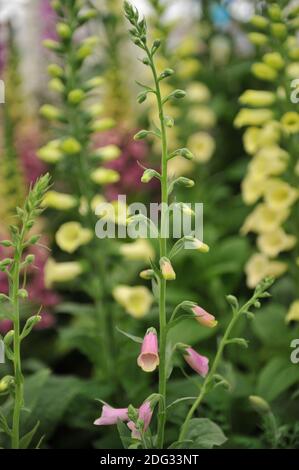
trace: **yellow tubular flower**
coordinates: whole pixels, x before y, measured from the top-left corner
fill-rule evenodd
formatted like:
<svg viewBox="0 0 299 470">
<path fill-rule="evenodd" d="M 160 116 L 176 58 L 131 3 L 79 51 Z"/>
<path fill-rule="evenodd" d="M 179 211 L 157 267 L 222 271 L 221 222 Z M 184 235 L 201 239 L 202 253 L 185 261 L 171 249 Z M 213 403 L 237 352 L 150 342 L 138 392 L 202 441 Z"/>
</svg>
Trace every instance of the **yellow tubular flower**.
<svg viewBox="0 0 299 470">
<path fill-rule="evenodd" d="M 235 119 L 234 124 L 238 129 L 245 126 L 260 126 L 273 119 L 273 112 L 270 110 L 265 108 L 261 109 L 254 109 L 244 108 L 240 110 Z"/>
<path fill-rule="evenodd" d="M 148 313 L 150 309 L 154 299 L 151 293 L 147 288 L 143 286 L 139 286 L 133 287 L 125 285 L 120 285 L 115 287 L 113 291 L 113 296 L 116 301 L 124 308 L 126 312 L 135 318 L 142 318 Z"/>
<path fill-rule="evenodd" d="M 97 168 L 91 175 L 91 179 L 97 184 L 98 184 L 102 185 L 115 183 L 119 181 L 120 177 L 119 173 L 116 171 L 111 169 L 103 168 Z"/>
<path fill-rule="evenodd" d="M 297 79 L 299 76 L 299 62 L 296 62 L 289 65 L 286 70 L 286 74 L 289 75 L 287 76 L 293 79 Z"/>
<path fill-rule="evenodd" d="M 42 204 L 43 207 L 52 208 L 58 210 L 69 210 L 73 208 L 77 205 L 78 202 L 76 198 L 68 194 L 60 193 L 53 190 L 49 190 L 45 195 L 43 199 Z"/>
<path fill-rule="evenodd" d="M 295 321 L 299 321 L 299 300 L 297 300 L 293 302 L 290 307 L 286 317 L 286 322 Z"/>
<path fill-rule="evenodd" d="M 83 271 L 81 264 L 77 262 L 72 262 L 56 263 L 51 257 L 47 262 L 44 269 L 45 283 L 46 288 L 51 288 L 55 282 L 60 283 L 71 281 L 80 275 Z"/>
<path fill-rule="evenodd" d="M 239 102 L 244 105 L 254 106 L 255 107 L 259 107 L 270 106 L 275 102 L 276 96 L 275 94 L 269 91 L 247 90 L 239 97 Z"/>
<path fill-rule="evenodd" d="M 263 186 L 261 183 L 260 179 L 257 180 L 252 173 L 250 173 L 246 175 L 241 184 L 242 193 L 243 201 L 244 201 L 246 205 L 251 205 L 258 201 L 258 200 L 263 194 Z"/>
<path fill-rule="evenodd" d="M 253 159 L 251 161 L 249 165 L 249 171 L 251 175 L 253 175 L 256 180 L 261 179 L 265 179 L 266 176 L 274 175 L 278 175 L 284 172 L 287 166 L 287 163 L 289 158 L 289 154 L 278 146 L 268 146 L 260 149 Z"/>
<path fill-rule="evenodd" d="M 295 245 L 297 241 L 296 236 L 286 234 L 282 228 L 278 228 L 273 232 L 265 233 L 259 236 L 257 240 L 257 245 L 261 252 L 271 258 L 276 257 L 280 252 L 285 251 L 292 249 Z"/>
<path fill-rule="evenodd" d="M 248 127 L 245 132 L 243 136 L 243 141 L 244 147 L 247 153 L 251 154 L 249 155 L 255 154 L 259 147 L 259 138 L 261 130 L 257 127 Z"/>
<path fill-rule="evenodd" d="M 284 114 L 281 119 L 281 122 L 283 130 L 288 134 L 298 133 L 299 131 L 299 115 L 296 111 L 292 111 Z"/>
<path fill-rule="evenodd" d="M 206 106 L 200 105 L 201 106 L 192 107 L 188 113 L 188 118 L 196 124 L 205 129 L 209 129 L 215 126 L 216 122 L 216 116 L 213 110 Z"/>
<path fill-rule="evenodd" d="M 285 209 L 290 207 L 298 198 L 298 194 L 299 194 L 298 190 L 294 188 L 287 183 L 277 178 L 271 178 L 265 186 L 265 191 L 264 195 L 266 203 L 275 210 Z"/>
<path fill-rule="evenodd" d="M 273 68 L 277 70 L 281 70 L 284 67 L 285 63 L 281 55 L 277 52 L 269 52 L 271 53 L 266 53 L 263 57 L 263 59 L 264 63 Z"/>
<path fill-rule="evenodd" d="M 289 216 L 290 212 L 287 208 L 282 208 L 278 209 L 271 207 L 264 203 L 259 203 L 255 208 L 251 214 L 247 217 L 241 229 L 241 234 L 246 234 L 251 231 L 258 233 L 266 233 L 275 231 Z"/>
<path fill-rule="evenodd" d="M 212 156 L 215 150 L 215 144 L 214 140 L 208 133 L 204 132 L 199 132 L 192 135 L 188 140 L 187 145 L 188 149 L 192 152 L 194 156 L 194 160 L 200 162 L 205 162 L 209 160 Z"/>
<path fill-rule="evenodd" d="M 198 82 L 191 82 L 187 87 L 186 91 L 188 100 L 192 103 L 202 103 L 207 102 L 210 100 L 211 96 L 210 91 L 206 85 L 202 83 Z"/>
<path fill-rule="evenodd" d="M 247 277 L 247 284 L 249 288 L 255 288 L 258 283 L 263 279 L 268 276 L 272 276 L 276 278 L 280 276 L 286 272 L 287 268 L 287 264 L 282 262 L 276 261 L 271 261 L 263 254 L 259 253 L 255 253 L 249 260 L 245 266 L 245 270 Z"/>
<path fill-rule="evenodd" d="M 120 252 L 126 259 L 131 260 L 139 260 L 148 262 L 150 259 L 154 259 L 155 255 L 155 251 L 150 243 L 145 239 L 139 239 L 134 242 L 130 243 L 125 243 L 120 246 Z"/>
<path fill-rule="evenodd" d="M 258 63 L 254 63 L 252 66 L 251 70 L 253 74 L 256 78 L 267 81 L 274 81 L 277 77 L 278 75 L 276 70 L 265 63 L 260 62 Z"/>
<path fill-rule="evenodd" d="M 80 246 L 89 243 L 93 237 L 93 232 L 89 229 L 83 228 L 79 222 L 67 222 L 60 227 L 55 236 L 56 242 L 60 249 L 66 252 L 71 253 L 75 252 Z"/>
</svg>

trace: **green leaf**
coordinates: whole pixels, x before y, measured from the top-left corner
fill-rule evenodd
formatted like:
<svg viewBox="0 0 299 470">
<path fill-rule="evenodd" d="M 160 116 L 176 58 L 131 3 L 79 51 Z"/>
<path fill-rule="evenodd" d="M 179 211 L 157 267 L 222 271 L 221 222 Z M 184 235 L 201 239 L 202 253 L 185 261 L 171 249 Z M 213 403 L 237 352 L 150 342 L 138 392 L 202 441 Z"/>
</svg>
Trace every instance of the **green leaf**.
<svg viewBox="0 0 299 470">
<path fill-rule="evenodd" d="M 216 332 L 216 328 L 201 328 L 196 321 L 192 318 L 193 319 L 186 319 L 172 327 L 168 334 L 169 341 L 170 341 L 174 344 L 181 342 L 192 345 L 209 337 L 213 336 Z"/>
<path fill-rule="evenodd" d="M 127 337 L 133 341 L 137 343 L 141 343 L 143 342 L 143 338 L 135 336 L 120 329 L 121 328 L 116 327 L 116 330 L 123 335 Z"/>
<path fill-rule="evenodd" d="M 192 441 L 192 444 L 188 445 L 188 448 L 195 449 L 211 449 L 215 446 L 221 446 L 227 439 L 221 429 L 217 424 L 210 420 L 206 418 L 194 418 L 189 423 L 188 430 L 186 435 L 186 439 Z"/>
<path fill-rule="evenodd" d="M 171 444 L 168 448 L 169 449 L 181 449 L 185 448 L 189 445 L 193 443 L 192 442 L 191 440 L 183 440 L 181 441 L 176 441 Z"/>
<path fill-rule="evenodd" d="M 277 350 L 283 348 L 289 352 L 291 340 L 299 337 L 299 329 L 297 325 L 292 329 L 285 323 L 286 310 L 283 306 L 275 304 L 272 301 L 271 304 L 261 309 L 259 313 L 255 315 L 255 320 L 252 325 L 253 330 L 263 344 Z"/>
<path fill-rule="evenodd" d="M 259 377 L 256 392 L 257 395 L 261 396 L 270 402 L 278 397 L 282 393 L 287 390 L 292 386 L 299 382 L 299 370 L 298 365 L 292 364 L 288 358 L 284 357 L 275 357 L 263 368 Z"/>
<path fill-rule="evenodd" d="M 29 446 L 40 424 L 39 420 L 34 427 L 33 429 L 23 436 L 20 440 L 20 448 L 23 449 L 27 449 Z"/>
<path fill-rule="evenodd" d="M 119 433 L 120 439 L 122 443 L 124 448 L 127 449 L 132 444 L 131 433 L 129 429 L 122 421 L 118 421 L 117 424 L 117 428 Z"/>
<path fill-rule="evenodd" d="M 10 436 L 11 435 L 11 431 L 8 425 L 6 418 L 0 409 L 0 427 L 6 434 Z"/>
</svg>

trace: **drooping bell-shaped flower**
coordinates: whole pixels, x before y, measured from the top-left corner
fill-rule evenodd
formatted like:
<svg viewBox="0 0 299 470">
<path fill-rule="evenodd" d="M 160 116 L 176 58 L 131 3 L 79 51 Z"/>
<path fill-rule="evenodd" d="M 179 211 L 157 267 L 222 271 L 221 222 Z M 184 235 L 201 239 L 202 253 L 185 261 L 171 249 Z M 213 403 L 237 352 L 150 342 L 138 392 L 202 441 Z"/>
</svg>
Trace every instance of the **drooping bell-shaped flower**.
<svg viewBox="0 0 299 470">
<path fill-rule="evenodd" d="M 101 417 L 94 421 L 95 426 L 96 425 L 110 425 L 117 424 L 118 421 L 128 421 L 128 409 L 126 408 L 114 408 L 106 404 L 102 407 L 102 412 Z"/>
<path fill-rule="evenodd" d="M 156 330 L 153 328 L 149 328 L 147 331 L 142 344 L 140 353 L 137 360 L 137 364 L 141 367 L 143 371 L 148 372 L 153 372 L 159 364 L 158 346 L 158 342 Z"/>
<path fill-rule="evenodd" d="M 191 368 L 201 376 L 204 377 L 208 374 L 209 368 L 209 360 L 207 357 L 203 356 L 198 353 L 193 349 L 189 347 L 185 349 L 185 351 L 184 358 Z"/>
</svg>

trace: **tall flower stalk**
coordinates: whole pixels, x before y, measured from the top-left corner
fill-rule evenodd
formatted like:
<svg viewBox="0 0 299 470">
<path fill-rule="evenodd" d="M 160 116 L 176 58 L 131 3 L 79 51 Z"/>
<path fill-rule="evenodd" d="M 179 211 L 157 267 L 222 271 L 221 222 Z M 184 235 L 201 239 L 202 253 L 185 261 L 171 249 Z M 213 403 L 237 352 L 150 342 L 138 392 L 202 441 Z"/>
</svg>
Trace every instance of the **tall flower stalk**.
<svg viewBox="0 0 299 470">
<path fill-rule="evenodd" d="M 9 283 L 9 295 L 1 294 L 1 301 L 7 301 L 9 306 L 9 317 L 13 322 L 13 330 L 9 331 L 4 339 L 5 351 L 7 358 L 13 363 L 13 376 L 8 376 L 1 379 L 1 392 L 10 394 L 13 398 L 13 415 L 11 429 L 4 415 L 1 414 L 1 426 L 11 439 L 11 447 L 16 450 L 22 446 L 20 431 L 20 419 L 21 411 L 24 406 L 24 389 L 23 391 L 24 380 L 22 372 L 21 351 L 21 343 L 29 334 L 34 326 L 41 320 L 41 316 L 37 314 L 28 318 L 23 328 L 21 328 L 20 319 L 20 302 L 28 297 L 28 293 L 26 289 L 26 276 L 24 276 L 25 280 L 21 286 L 20 281 L 21 272 L 25 271 L 30 265 L 34 263 L 34 256 L 30 254 L 24 256 L 25 251 L 31 246 L 36 244 L 39 240 L 39 236 L 30 236 L 30 232 L 34 224 L 36 219 L 42 211 L 41 204 L 43 197 L 49 186 L 49 176 L 46 174 L 37 181 L 25 201 L 23 208 L 17 208 L 17 220 L 16 224 L 10 226 L 11 240 L 2 240 L 1 245 L 13 251 L 13 255 L 1 261 L 0 266 L 1 271 L 6 273 Z"/>
<path fill-rule="evenodd" d="M 256 243 L 257 249 L 246 265 L 247 283 L 251 289 L 266 275 L 279 277 L 288 272 L 294 281 L 294 299 L 299 278 L 298 261 L 298 225 L 295 220 L 298 212 L 298 193 L 299 172 L 297 148 L 299 140 L 298 86 L 297 79 L 299 72 L 298 62 L 299 50 L 296 34 L 298 27 L 298 8 L 286 2 L 266 4 L 259 14 L 254 15 L 251 19 L 252 30 L 249 34 L 249 39 L 256 47 L 256 60 L 252 66 L 251 73 L 258 81 L 258 89 L 248 89 L 240 96 L 239 100 L 243 107 L 235 118 L 235 126 L 239 128 L 246 127 L 243 139 L 245 149 L 250 158 L 246 175 L 242 183 L 242 193 L 244 202 L 249 206 L 256 205 L 246 219 L 241 230 L 244 235 L 253 232 L 257 235 Z M 299 319 L 299 302 L 297 298 L 292 304 L 287 317 L 287 321 Z"/>
<path fill-rule="evenodd" d="M 137 361 L 138 366 L 145 372 L 154 372 L 158 367 L 159 373 L 159 382 L 158 393 L 150 395 L 137 410 L 131 405 L 127 408 L 115 409 L 105 404 L 102 411 L 102 415 L 94 424 L 99 425 L 118 424 L 121 436 L 126 434 L 122 422 L 128 421 L 127 426 L 131 431 L 131 447 L 165 448 L 165 429 L 168 408 L 174 404 L 169 404 L 167 398 L 167 381 L 170 376 L 173 364 L 173 357 L 176 352 L 180 352 L 186 362 L 197 374 L 205 379 L 200 389 L 199 396 L 195 400 L 182 426 L 179 440 L 172 444 L 172 447 L 186 447 L 185 442 L 192 442 L 192 446 L 197 444 L 197 436 L 188 436 L 190 422 L 194 414 L 211 385 L 218 385 L 226 381 L 216 373 L 225 347 L 229 343 L 247 344 L 243 338 L 230 338 L 233 327 L 242 314 L 253 316 L 249 310 L 252 306 L 259 307 L 260 303 L 258 299 L 269 295 L 266 291 L 273 281 L 267 280 L 258 287 L 253 296 L 243 307 L 239 308 L 237 298 L 228 295 L 228 300 L 233 310 L 233 317 L 221 342 L 212 367 L 209 373 L 209 359 L 200 354 L 187 344 L 179 343 L 172 345 L 168 334 L 172 327 L 187 317 L 192 318 L 202 326 L 213 329 L 217 324 L 216 318 L 194 302 L 184 301 L 177 305 L 170 317 L 167 316 L 167 283 L 176 279 L 176 274 L 172 264 L 173 258 L 189 243 L 188 247 L 202 253 L 209 251 L 209 247 L 200 240 L 195 238 L 192 233 L 177 240 L 169 250 L 167 241 L 168 235 L 169 201 L 171 194 L 179 184 L 191 188 L 195 182 L 183 176 L 171 181 L 168 174 L 168 161 L 179 154 L 188 159 L 192 158 L 192 154 L 187 148 L 179 149 L 171 153 L 168 151 L 167 128 L 170 122 L 173 126 L 173 120 L 164 114 L 164 105 L 171 99 L 179 99 L 185 97 L 185 91 L 177 89 L 164 97 L 161 92 L 160 82 L 175 73 L 172 69 L 166 69 L 159 73 L 156 68 L 155 55 L 160 45 L 160 40 L 155 40 L 150 46 L 147 39 L 147 27 L 145 19 L 140 18 L 138 10 L 129 3 L 125 1 L 125 15 L 133 27 L 130 31 L 133 41 L 146 55 L 141 61 L 151 69 L 154 86 L 141 85 L 144 89 L 138 96 L 138 103 L 144 102 L 149 94 L 155 95 L 159 117 L 159 127 L 154 124 L 152 129 L 139 131 L 135 136 L 136 141 L 154 134 L 161 142 L 161 165 L 160 172 L 150 168 L 145 169 L 142 180 L 145 184 L 155 177 L 161 182 L 161 207 L 159 228 L 155 227 L 159 238 L 159 264 L 151 263 L 151 268 L 140 273 L 141 278 L 153 281 L 153 290 L 159 302 L 159 342 L 156 330 L 152 327 L 147 330 L 143 339 L 128 335 L 132 340 L 143 343 Z M 159 402 L 157 433 L 153 438 L 148 430 L 155 407 Z M 130 217 L 129 222 L 145 221 L 151 227 L 153 222 L 140 214 Z M 220 429 L 213 423 L 219 433 L 218 445 L 226 440 Z M 177 401 L 186 401 L 191 397 L 183 397 Z M 187 208 L 184 204 L 178 204 L 182 210 Z M 184 309 L 188 313 L 179 315 Z"/>
<path fill-rule="evenodd" d="M 171 98 L 183 98 L 186 93 L 182 90 L 175 90 L 171 96 L 163 97 L 161 91 L 160 82 L 167 77 L 172 75 L 173 71 L 167 69 L 159 75 L 155 62 L 155 54 L 158 50 L 160 46 L 160 41 L 156 39 L 150 47 L 147 41 L 147 29 L 145 19 L 139 20 L 139 13 L 129 4 L 125 2 L 125 10 L 127 18 L 133 26 L 131 33 L 134 43 L 146 53 L 143 63 L 150 67 L 154 83 L 154 88 L 150 88 L 146 87 L 144 92 L 139 97 L 139 102 L 145 101 L 148 93 L 153 93 L 155 96 L 158 110 L 160 126 L 159 130 L 153 132 L 161 139 L 161 174 L 156 176 L 160 179 L 161 189 L 161 216 L 160 220 L 159 253 L 160 260 L 164 259 L 168 257 L 168 251 L 166 233 L 166 227 L 168 215 L 168 207 L 170 188 L 168 177 L 168 163 L 169 157 L 167 135 L 167 120 L 164 113 L 163 105 Z M 160 331 L 159 335 L 160 353 L 159 380 L 159 394 L 161 398 L 159 405 L 158 424 L 157 447 L 163 448 L 166 417 L 166 351 L 167 331 L 166 300 L 167 278 L 159 273 L 159 277 L 158 281 L 159 289 L 159 323 Z M 144 137 L 152 131 L 140 131 L 135 137 L 136 140 Z M 189 180 L 192 186 L 193 181 Z"/>
<path fill-rule="evenodd" d="M 103 83 L 103 78 L 94 73 L 90 76 L 86 63 L 91 57 L 98 40 L 95 36 L 86 36 L 87 24 L 99 15 L 94 8 L 89 8 L 89 2 L 57 0 L 52 3 L 57 15 L 57 40 L 49 39 L 44 41 L 44 46 L 56 54 L 57 62 L 49 65 L 48 70 L 51 77 L 49 88 L 60 96 L 59 106 L 45 105 L 41 108 L 41 115 L 56 125 L 56 138 L 39 150 L 39 157 L 54 166 L 55 177 L 54 182 L 63 180 L 67 193 L 52 191 L 46 196 L 45 205 L 51 209 L 63 211 L 67 214 L 72 214 L 73 219 L 59 227 L 55 238 L 57 244 L 61 250 L 71 255 L 80 250 L 80 261 L 71 261 L 74 272 L 68 279 L 61 279 L 59 268 L 69 267 L 51 262 L 46 268 L 46 279 L 49 284 L 74 279 L 85 270 L 85 276 L 81 286 L 93 302 L 95 326 L 91 333 L 97 335 L 102 347 L 101 363 L 96 366 L 96 375 L 106 377 L 114 373 L 111 364 L 111 324 L 112 320 L 107 311 L 106 305 L 110 290 L 106 274 L 108 249 L 106 240 L 99 241 L 93 234 L 97 220 L 94 209 L 106 199 L 97 192 L 109 184 L 119 181 L 119 174 L 114 170 L 103 167 L 105 163 L 120 156 L 120 149 L 113 144 L 96 149 L 93 140 L 96 133 L 102 132 L 114 127 L 114 119 L 102 116 L 104 106 L 93 99 L 98 96 L 99 88 Z"/>
</svg>

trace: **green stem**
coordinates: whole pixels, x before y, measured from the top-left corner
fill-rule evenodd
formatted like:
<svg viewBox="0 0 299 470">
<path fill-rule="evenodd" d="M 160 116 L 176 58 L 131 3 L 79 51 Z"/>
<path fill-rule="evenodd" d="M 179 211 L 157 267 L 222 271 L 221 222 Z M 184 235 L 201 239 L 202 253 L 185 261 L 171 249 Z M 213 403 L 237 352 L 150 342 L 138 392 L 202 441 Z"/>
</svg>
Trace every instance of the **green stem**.
<svg viewBox="0 0 299 470">
<path fill-rule="evenodd" d="M 235 311 L 223 336 L 220 343 L 212 366 L 202 385 L 199 395 L 193 404 L 188 413 L 182 426 L 181 431 L 179 437 L 179 441 L 183 441 L 185 438 L 189 423 L 193 416 L 196 410 L 201 403 L 218 368 L 220 361 L 222 357 L 224 348 L 230 336 L 232 330 L 242 314 L 246 312 L 250 306 L 255 302 L 256 296 L 254 295 L 250 300 L 243 305 L 240 309 Z"/>
<path fill-rule="evenodd" d="M 20 415 L 23 404 L 23 380 L 21 364 L 20 316 L 19 301 L 19 295 L 18 297 L 20 278 L 20 266 L 23 249 L 24 231 L 23 227 L 16 249 L 11 284 L 11 296 L 13 311 L 14 337 L 13 343 L 14 347 L 13 361 L 15 390 L 14 403 L 13 417 L 11 441 L 12 447 L 14 449 L 19 449 L 20 435 Z"/>
<path fill-rule="evenodd" d="M 156 89 L 156 94 L 161 130 L 162 151 L 161 160 L 161 198 L 162 206 L 161 210 L 160 245 L 160 258 L 167 256 L 167 243 L 165 229 L 167 220 L 168 188 L 167 162 L 168 154 L 167 138 L 161 92 L 157 73 L 153 59 L 147 46 L 145 49 L 149 59 Z M 163 449 L 166 418 L 166 353 L 167 326 L 166 313 L 166 281 L 160 278 L 159 285 L 159 315 L 160 333 L 159 337 L 160 351 L 159 380 L 159 393 L 163 399 L 159 402 L 158 424 L 158 428 L 157 447 Z"/>
</svg>

